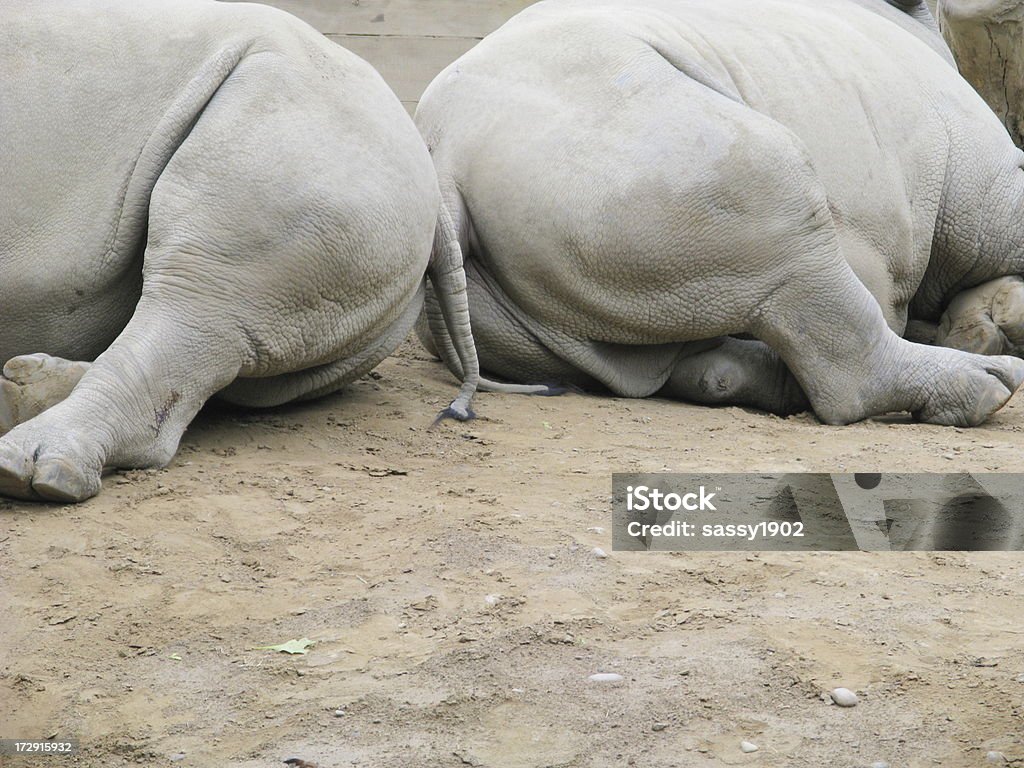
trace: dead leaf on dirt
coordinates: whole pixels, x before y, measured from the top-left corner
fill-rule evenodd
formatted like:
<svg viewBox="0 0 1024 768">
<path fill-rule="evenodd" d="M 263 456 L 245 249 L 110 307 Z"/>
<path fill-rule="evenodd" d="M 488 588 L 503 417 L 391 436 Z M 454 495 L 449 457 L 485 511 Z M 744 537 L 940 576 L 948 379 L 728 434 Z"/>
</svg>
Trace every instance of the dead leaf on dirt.
<svg viewBox="0 0 1024 768">
<path fill-rule="evenodd" d="M 278 645 L 274 645 L 258 647 L 254 650 L 266 650 L 285 653 L 293 655 L 304 655 L 308 653 L 308 649 L 316 643 L 307 638 L 301 639 L 294 639 Z"/>
<path fill-rule="evenodd" d="M 374 477 L 401 476 L 405 476 L 409 473 L 407 471 L 393 468 L 365 468 L 369 476 Z"/>
</svg>

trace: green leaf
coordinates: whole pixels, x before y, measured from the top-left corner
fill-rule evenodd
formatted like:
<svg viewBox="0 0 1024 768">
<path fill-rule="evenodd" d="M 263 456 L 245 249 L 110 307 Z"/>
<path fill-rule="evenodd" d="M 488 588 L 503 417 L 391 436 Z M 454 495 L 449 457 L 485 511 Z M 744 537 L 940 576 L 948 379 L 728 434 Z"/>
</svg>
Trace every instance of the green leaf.
<svg viewBox="0 0 1024 768">
<path fill-rule="evenodd" d="M 279 645 L 264 646 L 256 648 L 256 650 L 266 650 L 285 653 L 295 655 L 303 655 L 307 653 L 309 648 L 316 643 L 307 638 L 301 639 L 294 639 Z"/>
</svg>

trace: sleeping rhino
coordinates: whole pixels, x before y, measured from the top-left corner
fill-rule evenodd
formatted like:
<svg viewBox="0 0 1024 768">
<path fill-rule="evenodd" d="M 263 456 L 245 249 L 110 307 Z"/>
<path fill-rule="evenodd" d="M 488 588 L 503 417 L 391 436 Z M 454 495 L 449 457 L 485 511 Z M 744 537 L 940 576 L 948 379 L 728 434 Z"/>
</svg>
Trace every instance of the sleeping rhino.
<svg viewBox="0 0 1024 768">
<path fill-rule="evenodd" d="M 0 455 L 0 493 L 20 498 L 77 501 L 98 493 L 104 468 L 163 465 L 170 460 L 187 425 L 211 394 L 243 405 L 268 406 L 331 392 L 372 368 L 405 338 L 421 309 L 427 272 L 465 367 L 465 384 L 449 413 L 465 418 L 476 381 L 476 358 L 469 329 L 461 258 L 425 146 L 401 104 L 370 66 L 286 13 L 260 6 L 189 0 L 65 0 L 43 3 L 0 0 L 0 313 L 0 359 L 6 360 L 0 398 Z"/>
<path fill-rule="evenodd" d="M 1012 289 L 1024 269 L 1024 159 L 993 112 L 959 74 L 924 0 L 549 0 L 525 10 L 441 73 L 422 98 L 415 118 L 431 152 L 466 260 L 474 335 L 483 369 L 510 380 L 557 380 L 631 397 L 658 395 L 705 403 L 748 405 L 784 414 L 809 405 L 823 422 L 840 425 L 891 411 L 909 411 L 922 421 L 946 425 L 978 425 L 1007 401 L 1024 379 L 1024 361 L 1011 355 L 983 356 L 950 346 L 1013 353 L 1024 340 L 1024 293 Z M 435 301 L 429 295 L 420 338 L 457 373 L 462 368 Z M 903 337 L 910 321 L 951 342 L 947 348 L 914 343 Z"/>
</svg>

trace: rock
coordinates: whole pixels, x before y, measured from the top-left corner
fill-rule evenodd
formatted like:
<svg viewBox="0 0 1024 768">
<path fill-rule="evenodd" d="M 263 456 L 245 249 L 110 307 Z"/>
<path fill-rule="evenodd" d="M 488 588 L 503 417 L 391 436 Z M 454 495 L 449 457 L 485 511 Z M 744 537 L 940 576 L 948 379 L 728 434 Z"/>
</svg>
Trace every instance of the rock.
<svg viewBox="0 0 1024 768">
<path fill-rule="evenodd" d="M 877 761 L 872 764 L 871 768 L 890 768 L 889 763 L 884 761 Z"/>
<path fill-rule="evenodd" d="M 623 681 L 624 679 L 621 675 L 614 673 L 597 673 L 590 676 L 589 679 L 591 682 L 602 683 L 618 683 Z"/>
<path fill-rule="evenodd" d="M 858 705 L 858 698 L 854 692 L 846 688 L 835 688 L 830 692 L 830 696 L 833 702 L 838 706 L 848 708 Z"/>
<path fill-rule="evenodd" d="M 336 709 L 333 713 L 335 717 L 342 717 L 346 715 L 345 710 L 341 709 Z"/>
<path fill-rule="evenodd" d="M 995 751 L 989 751 L 986 756 L 987 761 L 993 763 L 1002 764 L 1006 763 L 1006 759 L 1002 752 Z"/>
<path fill-rule="evenodd" d="M 607 553 L 603 549 L 599 547 L 595 547 L 592 551 L 592 553 L 596 558 L 600 559 L 604 559 L 608 557 Z"/>
<path fill-rule="evenodd" d="M 756 751 L 760 748 L 751 742 L 747 741 L 742 741 L 740 744 L 740 748 L 742 752 L 747 753 L 751 753 Z"/>
<path fill-rule="evenodd" d="M 179 762 L 185 759 L 186 756 L 185 753 L 176 753 L 169 756 L 169 760 L 172 762 Z"/>
<path fill-rule="evenodd" d="M 669 724 L 667 723 L 660 722 L 652 724 L 652 731 L 658 732 L 663 731 L 667 729 Z"/>
</svg>

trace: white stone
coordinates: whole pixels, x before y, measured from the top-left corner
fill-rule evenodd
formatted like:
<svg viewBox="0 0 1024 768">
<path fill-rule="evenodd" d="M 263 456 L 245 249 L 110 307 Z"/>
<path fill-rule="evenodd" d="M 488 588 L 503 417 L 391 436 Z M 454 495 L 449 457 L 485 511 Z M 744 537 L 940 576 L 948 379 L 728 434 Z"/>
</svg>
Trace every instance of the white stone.
<svg viewBox="0 0 1024 768">
<path fill-rule="evenodd" d="M 589 679 L 591 682 L 602 683 L 617 683 L 622 682 L 624 678 L 620 675 L 615 673 L 598 673 L 590 676 Z"/>
<path fill-rule="evenodd" d="M 836 705 L 847 708 L 856 706 L 858 703 L 858 698 L 854 692 L 846 688 L 834 688 L 830 693 L 830 697 Z"/>
<path fill-rule="evenodd" d="M 740 748 L 742 752 L 747 753 L 751 753 L 756 751 L 760 748 L 751 742 L 747 741 L 742 741 L 740 744 Z"/>
</svg>

